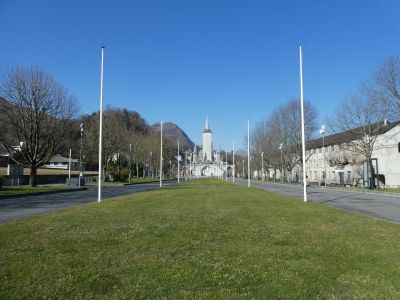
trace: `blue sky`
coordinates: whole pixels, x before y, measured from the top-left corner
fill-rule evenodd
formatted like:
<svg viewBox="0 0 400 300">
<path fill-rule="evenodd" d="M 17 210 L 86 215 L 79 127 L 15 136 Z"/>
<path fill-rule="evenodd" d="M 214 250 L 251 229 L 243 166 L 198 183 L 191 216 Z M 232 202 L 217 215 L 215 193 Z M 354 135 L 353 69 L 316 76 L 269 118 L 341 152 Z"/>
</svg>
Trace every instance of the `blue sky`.
<svg viewBox="0 0 400 300">
<path fill-rule="evenodd" d="M 15 66 L 38 66 L 51 74 L 78 98 L 83 114 L 98 110 L 99 97 L 101 44 L 105 44 L 104 104 L 138 111 L 150 124 L 163 120 L 175 122 L 197 143 L 201 143 L 201 133 L 207 113 L 214 133 L 214 146 L 231 149 L 232 139 L 243 149 L 248 118 L 252 124 L 265 118 L 274 107 L 294 97 L 299 97 L 299 45 L 303 42 L 304 94 L 320 111 L 320 124 L 330 115 L 344 96 L 356 88 L 361 80 L 367 79 L 377 66 L 390 55 L 400 55 L 400 26 L 398 22 L 399 1 L 347 1 L 337 0 L 315 1 L 207 1 L 145 0 L 141 1 L 33 1 L 1 0 L 0 5 L 1 50 L 0 59 L 0 74 Z"/>
</svg>

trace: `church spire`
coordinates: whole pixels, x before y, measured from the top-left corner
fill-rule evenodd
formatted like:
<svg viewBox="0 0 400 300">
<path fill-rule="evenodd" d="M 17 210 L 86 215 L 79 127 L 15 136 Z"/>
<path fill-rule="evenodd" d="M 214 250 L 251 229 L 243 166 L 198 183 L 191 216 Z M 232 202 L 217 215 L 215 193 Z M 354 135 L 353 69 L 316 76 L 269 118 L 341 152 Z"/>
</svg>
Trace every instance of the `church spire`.
<svg viewBox="0 0 400 300">
<path fill-rule="evenodd" d="M 209 129 L 208 116 L 207 114 L 205 124 L 205 128 L 206 130 Z"/>
</svg>

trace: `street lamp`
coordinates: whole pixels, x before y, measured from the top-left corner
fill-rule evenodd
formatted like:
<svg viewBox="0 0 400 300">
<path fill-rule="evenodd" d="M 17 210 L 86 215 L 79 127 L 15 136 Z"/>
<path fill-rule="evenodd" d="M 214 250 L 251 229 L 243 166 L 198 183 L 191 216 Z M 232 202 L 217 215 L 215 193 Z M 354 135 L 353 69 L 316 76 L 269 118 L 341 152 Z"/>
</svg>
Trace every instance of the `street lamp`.
<svg viewBox="0 0 400 300">
<path fill-rule="evenodd" d="M 262 168 L 262 181 L 264 181 L 264 167 L 263 160 L 264 152 L 261 152 L 261 156 Z"/>
<path fill-rule="evenodd" d="M 325 125 L 321 125 L 319 133 L 320 133 L 321 136 L 322 134 L 322 141 L 323 157 L 323 173 L 322 171 L 323 177 L 324 185 L 326 185 L 326 180 L 325 163 L 325 152 L 324 139 L 325 129 Z"/>
<path fill-rule="evenodd" d="M 281 143 L 279 147 L 281 154 L 281 183 L 283 183 L 283 152 L 282 154 L 283 148 L 283 144 Z"/>
<path fill-rule="evenodd" d="M 132 144 L 129 144 L 129 177 L 128 175 L 129 179 L 129 183 L 131 183 L 131 158 Z"/>
<path fill-rule="evenodd" d="M 228 160 L 227 151 L 225 152 L 226 160 L 226 182 L 228 179 Z"/>
<path fill-rule="evenodd" d="M 81 140 L 80 147 L 80 165 L 79 182 L 79 188 L 81 185 L 81 178 L 83 175 L 82 157 L 83 151 L 83 138 L 84 128 L 84 124 L 82 123 L 81 122 L 80 127 Z"/>
<path fill-rule="evenodd" d="M 242 174 L 244 180 L 245 175 L 244 177 L 244 160 L 243 158 L 242 165 L 242 172 L 243 176 Z"/>
<path fill-rule="evenodd" d="M 150 155 L 149 170 L 149 176 L 151 171 L 151 178 L 154 178 L 152 166 L 152 153 L 154 152 L 150 151 Z"/>
<path fill-rule="evenodd" d="M 235 181 L 235 144 L 233 140 L 232 156 L 233 164 L 232 180 L 234 184 Z"/>
<path fill-rule="evenodd" d="M 178 183 L 180 183 L 180 169 L 179 171 L 180 166 L 179 164 L 180 158 L 179 149 L 180 147 L 179 140 L 177 141 L 178 147 L 178 154 L 177 159 L 178 163 L 177 163 L 178 179 Z"/>
</svg>

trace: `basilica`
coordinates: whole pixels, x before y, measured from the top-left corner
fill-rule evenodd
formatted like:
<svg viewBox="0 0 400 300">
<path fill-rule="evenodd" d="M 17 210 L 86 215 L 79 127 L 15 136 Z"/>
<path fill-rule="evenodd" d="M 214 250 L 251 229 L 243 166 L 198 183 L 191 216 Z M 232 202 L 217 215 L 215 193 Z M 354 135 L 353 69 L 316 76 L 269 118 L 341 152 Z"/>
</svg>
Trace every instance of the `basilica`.
<svg viewBox="0 0 400 300">
<path fill-rule="evenodd" d="M 192 154 L 191 152 L 191 161 L 190 172 L 193 176 L 198 177 L 205 176 L 210 177 L 222 177 L 226 175 L 229 167 L 227 163 L 222 159 L 220 149 L 213 151 L 212 140 L 212 131 L 209 126 L 208 117 L 206 118 L 205 127 L 202 136 L 202 147 L 195 146 Z"/>
</svg>

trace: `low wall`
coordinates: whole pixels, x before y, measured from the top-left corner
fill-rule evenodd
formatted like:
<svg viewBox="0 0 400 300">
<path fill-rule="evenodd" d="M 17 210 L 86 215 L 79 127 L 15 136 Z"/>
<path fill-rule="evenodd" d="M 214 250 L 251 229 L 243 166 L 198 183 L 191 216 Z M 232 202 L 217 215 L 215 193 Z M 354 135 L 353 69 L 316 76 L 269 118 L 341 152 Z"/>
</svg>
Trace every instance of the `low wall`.
<svg viewBox="0 0 400 300">
<path fill-rule="evenodd" d="M 54 184 L 65 184 L 68 177 L 68 175 L 37 175 L 37 185 Z M 25 185 L 29 185 L 29 175 L 26 175 L 18 177 L 4 176 L 4 179 L 3 186 L 12 186 Z M 72 178 L 77 177 L 77 175 L 73 176 L 71 176 Z"/>
</svg>

